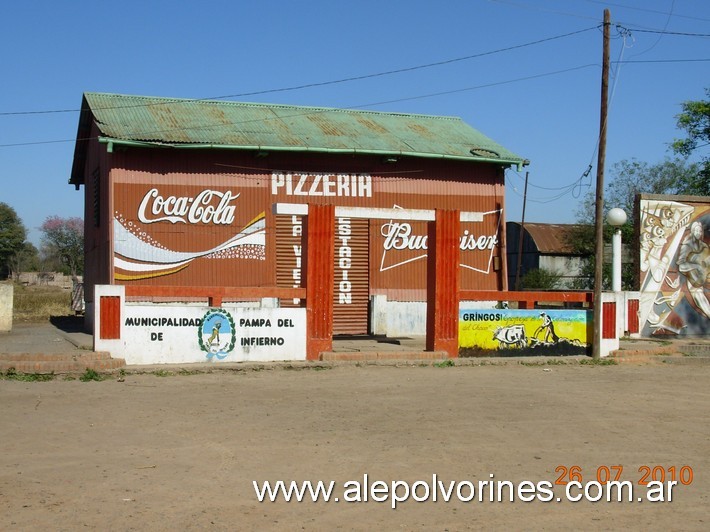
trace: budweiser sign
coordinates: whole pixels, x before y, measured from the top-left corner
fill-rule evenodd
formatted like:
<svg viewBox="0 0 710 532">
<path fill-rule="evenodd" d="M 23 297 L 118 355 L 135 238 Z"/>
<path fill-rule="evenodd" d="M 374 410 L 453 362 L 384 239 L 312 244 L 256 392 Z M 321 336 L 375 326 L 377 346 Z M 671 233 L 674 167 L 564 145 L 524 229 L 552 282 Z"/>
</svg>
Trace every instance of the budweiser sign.
<svg viewBox="0 0 710 532">
<path fill-rule="evenodd" d="M 381 233 L 384 238 L 383 248 L 387 251 L 392 250 L 426 250 L 428 237 L 425 235 L 414 235 L 410 223 L 390 222 L 381 226 Z M 498 243 L 497 235 L 483 235 L 477 236 L 465 230 L 459 241 L 459 246 L 462 251 L 471 250 L 493 250 Z"/>
<path fill-rule="evenodd" d="M 145 224 L 149 224 L 164 221 L 172 223 L 230 225 L 234 222 L 234 217 L 236 206 L 229 204 L 239 196 L 239 194 L 234 195 L 229 191 L 224 192 L 213 190 L 203 190 L 194 197 L 187 196 L 183 197 L 169 196 L 165 197 L 160 194 L 156 187 L 147 192 L 141 201 L 138 211 L 138 219 Z"/>
<path fill-rule="evenodd" d="M 384 272 L 427 257 L 428 251 L 428 234 L 417 234 L 410 223 L 391 220 L 380 227 L 380 233 L 382 237 L 382 257 L 380 267 L 380 272 Z M 459 267 L 486 274 L 490 274 L 493 255 L 499 243 L 497 231 L 476 233 L 465 228 L 459 237 L 460 261 Z M 500 226 L 501 210 L 486 212 L 482 215 L 495 217 L 493 224 L 489 223 L 487 231 L 491 231 L 490 226 L 494 224 Z"/>
</svg>

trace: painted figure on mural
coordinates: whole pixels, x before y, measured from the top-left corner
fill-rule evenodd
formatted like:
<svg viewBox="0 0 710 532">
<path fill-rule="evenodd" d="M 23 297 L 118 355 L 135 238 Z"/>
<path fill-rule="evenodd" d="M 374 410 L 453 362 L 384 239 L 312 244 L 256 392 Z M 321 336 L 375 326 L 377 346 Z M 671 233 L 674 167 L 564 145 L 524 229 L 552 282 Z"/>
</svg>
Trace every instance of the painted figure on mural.
<svg viewBox="0 0 710 532">
<path fill-rule="evenodd" d="M 641 271 L 645 272 L 648 271 L 651 277 L 655 282 L 660 283 L 663 279 L 667 270 L 670 260 L 669 255 L 663 255 L 670 231 L 674 224 L 677 220 L 678 216 L 670 207 L 663 207 L 658 215 L 648 212 L 645 215 L 642 221 L 641 244 Z"/>
<path fill-rule="evenodd" d="M 678 269 L 686 278 L 687 286 L 693 300 L 701 312 L 710 320 L 710 304 L 704 290 L 704 286 L 710 273 L 710 247 L 705 243 L 703 226 L 698 220 L 690 225 L 690 233 L 682 242 L 677 259 Z"/>
<path fill-rule="evenodd" d="M 547 313 L 541 311 L 540 316 L 542 320 L 542 324 L 536 329 L 534 336 L 535 338 L 541 332 L 545 331 L 544 341 L 548 343 L 556 343 L 559 341 L 559 337 L 556 335 L 553 321 Z"/>
<path fill-rule="evenodd" d="M 215 339 L 216 341 L 216 345 L 219 345 L 220 339 L 219 333 L 220 331 L 221 325 L 221 321 L 217 321 L 213 327 L 211 335 L 207 341 L 207 345 L 210 346 L 215 345 Z"/>
</svg>

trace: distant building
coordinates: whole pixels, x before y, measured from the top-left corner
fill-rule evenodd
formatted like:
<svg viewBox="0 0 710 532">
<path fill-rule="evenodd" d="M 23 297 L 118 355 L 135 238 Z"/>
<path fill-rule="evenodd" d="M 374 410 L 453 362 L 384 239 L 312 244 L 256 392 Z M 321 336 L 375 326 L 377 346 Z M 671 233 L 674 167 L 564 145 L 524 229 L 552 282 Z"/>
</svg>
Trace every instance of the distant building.
<svg viewBox="0 0 710 532">
<path fill-rule="evenodd" d="M 525 222 L 524 230 L 520 276 L 520 280 L 532 269 L 543 269 L 560 274 L 562 282 L 560 288 L 573 288 L 576 281 L 587 278 L 581 274 L 581 270 L 585 256 L 579 253 L 574 252 L 567 239 L 571 230 L 579 226 L 572 224 L 555 224 L 529 223 Z M 519 247 L 521 227 L 520 222 L 507 222 L 506 228 L 508 284 L 511 290 L 515 289 L 516 274 L 518 265 Z"/>
</svg>

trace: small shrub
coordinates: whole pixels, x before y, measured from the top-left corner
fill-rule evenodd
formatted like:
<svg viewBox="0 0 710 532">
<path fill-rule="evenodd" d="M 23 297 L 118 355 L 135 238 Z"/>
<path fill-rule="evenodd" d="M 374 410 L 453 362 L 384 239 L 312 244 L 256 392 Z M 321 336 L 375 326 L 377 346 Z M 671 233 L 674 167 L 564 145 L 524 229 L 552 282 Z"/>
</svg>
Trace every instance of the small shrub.
<svg viewBox="0 0 710 532">
<path fill-rule="evenodd" d="M 562 275 L 556 272 L 542 268 L 538 269 L 533 269 L 527 272 L 521 279 L 521 287 L 526 290 L 554 290 L 560 288 L 562 281 Z"/>
<path fill-rule="evenodd" d="M 13 380 L 27 382 L 47 382 L 55 379 L 56 375 L 52 372 L 48 374 L 32 373 L 18 373 L 14 367 L 9 367 L 6 371 L 4 375 L 0 371 L 0 378 L 8 380 Z"/>
<path fill-rule="evenodd" d="M 617 365 L 617 361 L 612 358 L 604 358 L 600 359 L 586 358 L 588 359 L 583 359 L 578 362 L 582 365 L 589 365 L 606 366 Z"/>
<path fill-rule="evenodd" d="M 82 382 L 95 381 L 101 381 L 105 379 L 98 373 L 94 370 L 90 368 L 86 368 L 86 371 L 79 378 Z"/>
</svg>

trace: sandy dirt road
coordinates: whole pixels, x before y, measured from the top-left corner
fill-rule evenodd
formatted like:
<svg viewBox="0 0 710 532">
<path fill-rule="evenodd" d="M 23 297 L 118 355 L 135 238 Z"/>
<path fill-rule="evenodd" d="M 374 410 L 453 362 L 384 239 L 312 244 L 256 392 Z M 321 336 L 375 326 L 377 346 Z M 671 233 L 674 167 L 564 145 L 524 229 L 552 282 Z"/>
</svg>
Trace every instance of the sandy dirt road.
<svg viewBox="0 0 710 532">
<path fill-rule="evenodd" d="M 329 370 L 274 370 L 177 376 L 127 375 L 124 382 L 55 381 L 43 383 L 0 381 L 1 426 L 0 449 L 0 529 L 5 530 L 338 530 L 595 529 L 666 530 L 706 530 L 710 528 L 710 365 L 658 365 L 636 366 L 337 367 Z M 444 482 L 499 480 L 554 483 L 565 467 L 580 466 L 584 481 L 596 479 L 598 468 L 623 465 L 622 479 L 634 482 L 634 499 L 646 492 L 637 483 L 646 467 L 662 466 L 669 481 L 672 467 L 692 466 L 693 483 L 673 487 L 673 502 L 566 502 L 563 485 L 554 487 L 563 502 L 501 502 L 455 501 L 402 502 L 393 510 L 390 502 L 344 502 L 347 481 L 379 480 L 432 481 L 433 473 Z M 340 502 L 258 502 L 252 481 L 335 480 L 334 494 Z"/>
</svg>

